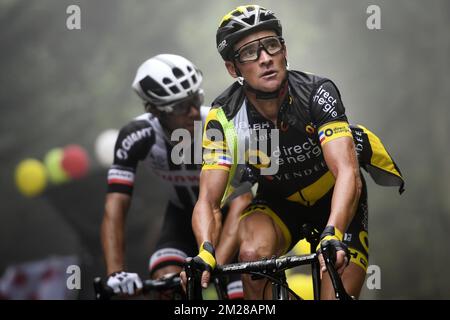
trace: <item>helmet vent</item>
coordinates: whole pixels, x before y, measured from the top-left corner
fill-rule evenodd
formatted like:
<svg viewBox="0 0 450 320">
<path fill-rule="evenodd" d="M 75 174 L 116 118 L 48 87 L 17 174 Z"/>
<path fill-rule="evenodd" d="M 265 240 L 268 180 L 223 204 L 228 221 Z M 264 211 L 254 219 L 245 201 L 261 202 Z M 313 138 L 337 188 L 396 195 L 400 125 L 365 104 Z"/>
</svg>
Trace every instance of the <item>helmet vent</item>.
<svg viewBox="0 0 450 320">
<path fill-rule="evenodd" d="M 176 78 L 180 78 L 184 76 L 184 75 L 183 71 L 178 68 L 177 69 L 176 67 L 172 69 L 172 71 Z"/>
<path fill-rule="evenodd" d="M 253 15 L 247 18 L 242 19 L 242 20 L 250 25 L 253 25 L 251 26 L 255 25 L 255 21 L 256 17 L 257 16 Z"/>
<path fill-rule="evenodd" d="M 178 87 L 174 85 L 175 86 L 172 86 L 169 88 L 172 92 L 174 94 L 178 94 L 180 91 Z"/>
<path fill-rule="evenodd" d="M 197 83 L 197 79 L 195 75 L 191 75 L 193 76 L 191 77 L 194 84 L 196 84 Z"/>
<path fill-rule="evenodd" d="M 192 72 L 192 68 L 189 66 L 187 66 L 187 70 L 190 72 Z"/>
<path fill-rule="evenodd" d="M 188 89 L 190 85 L 189 84 L 188 80 L 185 80 L 181 82 L 181 84 L 184 89 Z"/>
<path fill-rule="evenodd" d="M 162 79 L 162 82 L 165 84 L 171 84 L 172 82 L 172 80 L 166 77 Z"/>
<path fill-rule="evenodd" d="M 141 88 L 143 88 L 145 93 L 147 94 L 147 92 L 151 92 L 161 97 L 168 96 L 168 92 L 159 84 L 155 80 L 148 76 L 145 77 L 145 78 L 140 81 Z"/>
</svg>

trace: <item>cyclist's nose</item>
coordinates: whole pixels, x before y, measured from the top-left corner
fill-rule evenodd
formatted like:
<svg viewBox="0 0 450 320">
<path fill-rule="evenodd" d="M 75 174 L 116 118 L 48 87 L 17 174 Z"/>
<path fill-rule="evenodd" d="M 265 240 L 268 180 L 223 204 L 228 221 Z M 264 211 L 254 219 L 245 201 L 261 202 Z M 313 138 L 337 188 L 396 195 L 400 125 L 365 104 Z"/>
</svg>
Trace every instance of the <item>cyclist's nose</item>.
<svg viewBox="0 0 450 320">
<path fill-rule="evenodd" d="M 261 48 L 260 49 L 260 56 L 258 60 L 260 64 L 266 64 L 272 61 L 272 57 L 263 47 Z"/>
<path fill-rule="evenodd" d="M 200 108 L 195 106 L 196 105 L 191 105 L 189 111 L 188 115 L 195 118 L 199 116 L 200 114 Z"/>
</svg>

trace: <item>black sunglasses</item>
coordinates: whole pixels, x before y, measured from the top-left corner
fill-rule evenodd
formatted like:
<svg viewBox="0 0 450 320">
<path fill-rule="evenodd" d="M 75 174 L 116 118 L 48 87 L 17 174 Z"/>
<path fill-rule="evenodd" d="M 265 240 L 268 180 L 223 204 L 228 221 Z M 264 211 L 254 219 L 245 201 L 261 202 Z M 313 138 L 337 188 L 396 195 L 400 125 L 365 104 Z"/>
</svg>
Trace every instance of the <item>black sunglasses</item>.
<svg viewBox="0 0 450 320">
<path fill-rule="evenodd" d="M 203 93 L 198 92 L 194 94 L 194 95 L 172 104 L 162 106 L 158 107 L 157 106 L 158 110 L 162 111 L 169 115 L 173 115 L 177 116 L 182 115 L 187 115 L 191 109 L 191 107 L 193 107 L 198 110 L 201 106 L 203 102 Z"/>
</svg>

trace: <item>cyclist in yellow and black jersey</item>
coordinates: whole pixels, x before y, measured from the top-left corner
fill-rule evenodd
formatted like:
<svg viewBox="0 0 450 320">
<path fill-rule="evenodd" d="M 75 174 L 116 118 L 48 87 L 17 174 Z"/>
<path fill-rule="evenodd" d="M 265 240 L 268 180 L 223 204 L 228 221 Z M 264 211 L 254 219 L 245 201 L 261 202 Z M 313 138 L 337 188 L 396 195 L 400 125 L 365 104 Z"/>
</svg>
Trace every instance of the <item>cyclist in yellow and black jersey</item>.
<svg viewBox="0 0 450 320">
<path fill-rule="evenodd" d="M 233 139 L 233 133 L 227 135 L 224 128 L 236 132 L 236 145 L 245 145 L 254 134 L 257 142 L 244 149 L 237 149 L 236 160 L 245 157 L 244 161 L 252 170 L 253 175 L 259 177 L 258 181 L 259 185 L 258 194 L 264 197 L 272 195 L 281 196 L 287 200 L 311 207 L 334 186 L 335 180 L 327 166 L 322 151 L 322 146 L 328 142 L 341 137 L 353 137 L 361 166 L 368 170 L 379 184 L 403 186 L 400 171 L 378 138 L 367 129 L 361 126 L 352 126 L 348 122 L 339 92 L 333 82 L 327 79 L 297 71 L 288 71 L 289 84 L 285 84 L 288 93 L 279 110 L 277 124 L 272 122 L 259 113 L 245 96 L 242 86 L 236 82 L 212 103 L 213 107 L 206 120 L 205 134 L 203 144 L 205 149 L 203 170 L 219 169 L 228 171 L 232 170 L 233 156 L 229 143 L 219 143 L 220 137 Z M 277 172 L 273 174 L 259 175 L 259 168 L 271 160 L 265 150 L 269 150 L 277 165 Z M 279 128 L 279 138 L 272 147 L 271 130 Z M 268 143 L 264 151 L 259 148 L 263 143 Z M 250 165 L 251 155 L 255 156 L 255 163 Z M 310 98 L 312 103 L 305 104 Z M 241 150 L 246 154 L 238 154 Z M 301 107 L 306 104 L 307 108 Z"/>
<path fill-rule="evenodd" d="M 366 169 L 378 184 L 403 187 L 403 180 L 399 170 L 379 139 L 365 127 L 349 125 L 339 91 L 332 80 L 303 72 L 287 70 L 287 53 L 280 22 L 271 11 L 256 5 L 238 7 L 223 18 L 217 32 L 217 46 L 229 74 L 238 80 L 215 100 L 207 118 L 203 140 L 204 162 L 200 179 L 200 192 L 193 216 L 193 230 L 200 248 L 199 255 L 193 259 L 204 268 L 202 286 L 209 282 L 209 272 L 215 265 L 214 249 L 219 231 L 216 222 L 221 216 L 217 213 L 233 191 L 250 176 L 258 182 L 256 197 L 241 217 L 239 228 L 239 257 L 242 262 L 286 253 L 299 239 L 301 224 L 310 223 L 321 232 L 321 242 L 328 241 L 336 248 L 336 264 L 347 292 L 357 297 L 364 281 L 368 260 L 367 194 L 365 184 L 360 174 L 360 166 Z M 255 280 L 243 275 L 245 298 L 260 299 L 264 296 L 264 280 Z M 320 254 L 323 275 L 321 298 L 333 298 L 332 287 Z"/>
</svg>

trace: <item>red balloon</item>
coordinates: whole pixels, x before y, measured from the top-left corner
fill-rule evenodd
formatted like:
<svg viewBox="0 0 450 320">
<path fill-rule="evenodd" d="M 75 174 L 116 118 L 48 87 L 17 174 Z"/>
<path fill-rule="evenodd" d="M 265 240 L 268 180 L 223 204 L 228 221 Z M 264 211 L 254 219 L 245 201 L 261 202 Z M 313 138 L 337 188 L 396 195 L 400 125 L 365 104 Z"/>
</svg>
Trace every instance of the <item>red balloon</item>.
<svg viewBox="0 0 450 320">
<path fill-rule="evenodd" d="M 77 145 L 68 145 L 63 149 L 62 166 L 64 170 L 70 177 L 75 179 L 82 178 L 87 173 L 89 166 L 89 159 L 86 151 L 81 146 Z"/>
</svg>

